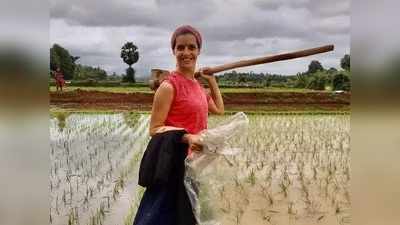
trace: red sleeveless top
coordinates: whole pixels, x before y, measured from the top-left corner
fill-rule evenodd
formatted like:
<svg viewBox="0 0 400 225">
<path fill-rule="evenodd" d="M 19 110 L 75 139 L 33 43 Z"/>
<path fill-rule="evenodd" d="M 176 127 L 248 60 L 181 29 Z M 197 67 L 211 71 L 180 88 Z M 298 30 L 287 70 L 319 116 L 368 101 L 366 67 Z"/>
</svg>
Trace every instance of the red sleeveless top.
<svg viewBox="0 0 400 225">
<path fill-rule="evenodd" d="M 205 90 L 200 84 L 197 80 L 191 80 L 184 77 L 183 75 L 176 71 L 172 71 L 165 81 L 169 82 L 173 86 L 174 90 L 174 97 L 166 120 L 164 125 L 185 128 L 186 131 L 191 134 L 196 134 L 205 129 L 207 129 L 208 107 L 208 101 L 211 96 L 207 95 Z"/>
</svg>

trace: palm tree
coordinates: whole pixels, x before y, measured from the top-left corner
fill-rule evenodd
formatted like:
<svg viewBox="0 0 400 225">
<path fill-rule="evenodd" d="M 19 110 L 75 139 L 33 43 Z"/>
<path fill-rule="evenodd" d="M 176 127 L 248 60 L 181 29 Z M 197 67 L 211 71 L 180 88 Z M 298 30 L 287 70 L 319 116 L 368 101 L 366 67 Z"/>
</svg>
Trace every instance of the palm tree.
<svg viewBox="0 0 400 225">
<path fill-rule="evenodd" d="M 128 42 L 124 44 L 121 49 L 121 55 L 120 55 L 124 62 L 129 65 L 129 67 L 126 71 L 126 77 L 123 79 L 130 82 L 135 82 L 135 77 L 134 79 L 135 71 L 131 66 L 138 61 L 139 57 L 139 54 L 137 46 L 135 46 L 132 42 Z"/>
</svg>

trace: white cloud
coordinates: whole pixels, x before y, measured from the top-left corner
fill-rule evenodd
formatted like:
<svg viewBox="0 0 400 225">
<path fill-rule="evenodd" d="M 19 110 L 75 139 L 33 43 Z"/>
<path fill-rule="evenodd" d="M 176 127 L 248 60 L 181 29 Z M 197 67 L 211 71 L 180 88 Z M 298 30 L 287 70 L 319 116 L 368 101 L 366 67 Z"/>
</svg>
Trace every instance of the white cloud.
<svg viewBox="0 0 400 225">
<path fill-rule="evenodd" d="M 199 61 L 199 66 L 210 66 L 245 58 L 256 57 L 318 46 L 326 44 L 335 44 L 335 51 L 313 57 L 246 68 L 241 71 L 268 72 L 291 74 L 307 70 L 307 66 L 312 59 L 319 59 L 324 67 L 339 67 L 340 58 L 350 51 L 350 35 L 349 0 L 332 1 L 322 0 L 286 0 L 280 1 L 254 0 L 250 1 L 234 0 L 221 1 L 217 0 L 190 1 L 178 0 L 158 0 L 150 1 L 140 0 L 132 1 L 128 0 L 104 1 L 52 0 L 51 7 L 50 38 L 52 43 L 58 43 L 70 50 L 71 54 L 81 56 L 80 63 L 103 67 L 109 72 L 123 73 L 126 66 L 119 57 L 121 46 L 127 41 L 133 41 L 139 48 L 140 58 L 134 67 L 139 75 L 148 75 L 151 68 L 158 68 L 173 69 L 175 61 L 170 49 L 170 37 L 175 27 L 182 24 L 191 24 L 200 30 L 204 39 L 204 46 Z"/>
</svg>

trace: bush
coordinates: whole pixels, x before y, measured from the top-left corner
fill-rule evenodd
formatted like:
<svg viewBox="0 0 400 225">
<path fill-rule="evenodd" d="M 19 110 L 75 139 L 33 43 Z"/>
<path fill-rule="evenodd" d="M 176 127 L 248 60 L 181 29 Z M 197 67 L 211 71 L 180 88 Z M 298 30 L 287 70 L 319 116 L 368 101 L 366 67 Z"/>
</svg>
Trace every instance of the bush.
<svg viewBox="0 0 400 225">
<path fill-rule="evenodd" d="M 325 86 L 327 86 L 331 83 L 330 82 L 328 75 L 324 72 L 316 72 L 318 73 L 311 74 L 309 78 L 307 83 L 307 87 L 308 89 L 319 90 L 325 90 Z"/>
<path fill-rule="evenodd" d="M 303 73 L 299 73 L 296 75 L 296 79 L 294 86 L 296 88 L 306 88 L 308 83 L 308 75 Z"/>
<path fill-rule="evenodd" d="M 286 88 L 287 86 L 283 83 L 273 83 L 269 86 L 271 87 L 278 88 Z"/>
<path fill-rule="evenodd" d="M 343 73 L 339 73 L 335 75 L 334 75 L 332 83 L 333 85 L 333 89 L 336 90 L 341 90 L 350 91 L 351 85 L 349 76 Z"/>
</svg>

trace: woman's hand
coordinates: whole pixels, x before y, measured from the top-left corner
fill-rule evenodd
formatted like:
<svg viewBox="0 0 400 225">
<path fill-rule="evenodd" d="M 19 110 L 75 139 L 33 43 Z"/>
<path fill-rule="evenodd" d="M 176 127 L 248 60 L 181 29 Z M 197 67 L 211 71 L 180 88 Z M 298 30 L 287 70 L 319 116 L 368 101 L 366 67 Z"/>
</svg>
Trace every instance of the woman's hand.
<svg viewBox="0 0 400 225">
<path fill-rule="evenodd" d="M 209 67 L 203 67 L 205 68 L 201 68 L 199 71 L 200 76 L 207 80 L 208 82 L 213 81 L 215 81 L 215 75 L 214 77 L 212 71 L 211 73 L 211 68 Z"/>
<path fill-rule="evenodd" d="M 215 77 L 211 71 L 211 67 L 204 67 L 199 70 L 199 72 L 200 76 L 204 78 L 208 83 L 211 92 L 212 102 L 210 99 L 208 102 L 208 107 L 209 111 L 216 114 L 223 115 L 224 113 L 224 105 L 222 96 L 218 86 L 218 84 Z"/>
<path fill-rule="evenodd" d="M 203 147 L 203 146 L 200 135 L 189 134 L 185 134 L 184 137 L 184 142 L 187 142 L 189 146 L 190 149 L 194 151 L 202 151 Z"/>
</svg>

